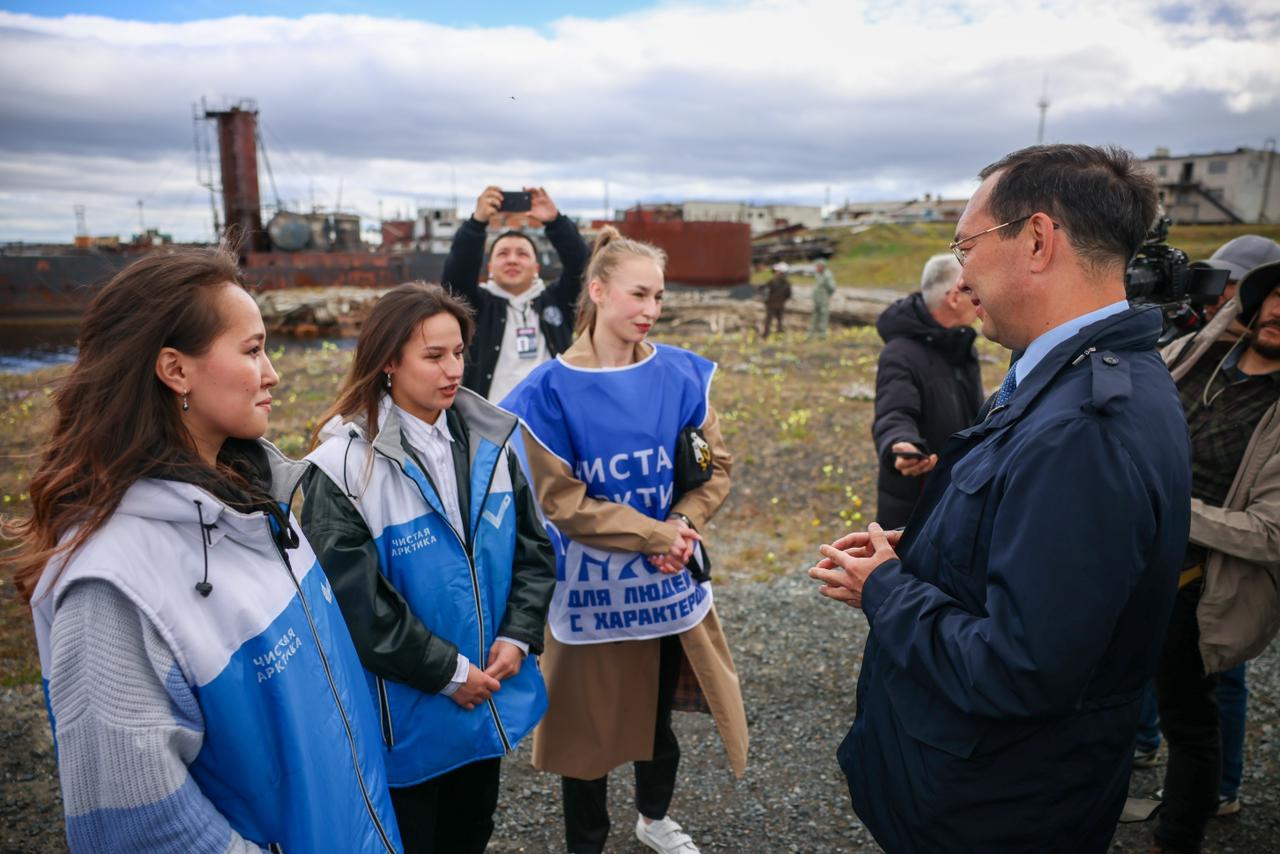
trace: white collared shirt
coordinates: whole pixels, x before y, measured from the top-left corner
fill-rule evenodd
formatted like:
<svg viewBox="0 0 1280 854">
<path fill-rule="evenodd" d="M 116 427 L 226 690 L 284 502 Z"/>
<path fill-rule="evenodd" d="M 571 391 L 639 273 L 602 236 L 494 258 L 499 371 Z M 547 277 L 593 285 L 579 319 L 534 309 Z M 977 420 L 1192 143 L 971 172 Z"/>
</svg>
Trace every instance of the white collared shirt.
<svg viewBox="0 0 1280 854">
<path fill-rule="evenodd" d="M 402 430 L 413 449 L 418 452 L 437 491 L 449 522 L 461 540 L 465 542 L 465 528 L 461 517 L 457 479 L 452 456 L 453 438 L 447 429 L 447 420 L 444 410 L 440 412 L 435 423 L 429 423 L 396 406 Z"/>
<path fill-rule="evenodd" d="M 498 357 L 487 398 L 491 403 L 498 404 L 538 366 L 550 358 L 550 354 L 545 337 L 542 332 L 538 313 L 531 302 L 546 290 L 546 284 L 538 277 L 526 292 L 513 296 L 491 280 L 480 284 L 482 289 L 506 301 L 506 314 L 502 340 L 493 345 L 499 347 Z M 522 359 L 517 350 L 517 332 L 519 328 L 532 328 L 537 356 Z"/>
<path fill-rule="evenodd" d="M 447 427 L 447 417 L 444 411 L 439 412 L 435 423 L 429 423 L 396 406 L 402 432 L 411 446 L 418 454 L 436 490 L 451 525 L 462 542 L 466 542 L 466 530 L 461 516 L 456 469 L 453 462 L 452 447 L 454 440 Z M 449 684 L 439 693 L 449 696 L 465 683 L 469 674 L 470 661 L 459 651 L 454 674 Z M 496 639 L 513 644 L 527 656 L 529 644 L 507 637 L 500 637 Z"/>
</svg>

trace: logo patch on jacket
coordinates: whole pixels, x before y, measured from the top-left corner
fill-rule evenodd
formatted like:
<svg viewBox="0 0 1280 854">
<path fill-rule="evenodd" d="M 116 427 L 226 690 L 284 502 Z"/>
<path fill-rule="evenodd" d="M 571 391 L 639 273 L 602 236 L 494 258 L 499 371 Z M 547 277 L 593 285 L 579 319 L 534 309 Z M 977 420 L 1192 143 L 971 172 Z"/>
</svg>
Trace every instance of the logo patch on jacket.
<svg viewBox="0 0 1280 854">
<path fill-rule="evenodd" d="M 558 327 L 562 325 L 564 321 L 563 313 L 559 307 L 551 304 L 543 309 L 542 316 L 547 324 L 554 327 Z"/>
<path fill-rule="evenodd" d="M 406 555 L 436 543 L 438 538 L 428 529 L 423 528 L 410 533 L 403 537 L 392 538 L 391 543 L 392 548 L 391 555 L 395 557 Z"/>
<path fill-rule="evenodd" d="M 512 503 L 512 497 L 509 495 L 503 497 L 502 501 L 496 513 L 486 510 L 482 514 L 484 518 L 492 524 L 495 529 L 499 529 L 505 515 Z"/>
<path fill-rule="evenodd" d="M 257 682 L 262 683 L 282 673 L 291 662 L 292 657 L 296 654 L 301 647 L 301 640 L 292 627 L 283 633 L 267 652 L 262 655 L 253 657 L 253 662 L 257 667 Z"/>
</svg>

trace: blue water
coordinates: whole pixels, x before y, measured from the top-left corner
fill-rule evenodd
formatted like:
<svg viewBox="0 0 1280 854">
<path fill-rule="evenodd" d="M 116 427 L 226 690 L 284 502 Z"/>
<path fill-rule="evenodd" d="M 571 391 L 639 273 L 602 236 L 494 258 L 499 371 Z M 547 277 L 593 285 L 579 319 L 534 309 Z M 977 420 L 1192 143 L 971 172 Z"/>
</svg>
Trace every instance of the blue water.
<svg viewBox="0 0 1280 854">
<path fill-rule="evenodd" d="M 12 330 L 5 329 L 0 335 L 0 374 L 26 374 L 41 369 L 71 364 L 76 359 L 77 349 L 74 343 L 74 330 L 70 334 L 70 343 L 65 331 L 53 330 L 45 334 L 33 333 L 14 335 Z M 314 339 L 300 340 L 277 338 L 268 340 L 268 352 L 274 352 L 283 345 L 287 353 L 304 352 L 320 349 L 327 341 L 342 350 L 353 349 L 356 339 L 352 338 Z"/>
<path fill-rule="evenodd" d="M 11 352 L 7 346 L 0 351 L 0 374 L 25 374 L 44 368 L 73 363 L 77 350 L 73 347 L 58 347 L 45 350 L 34 348 L 26 348 Z"/>
</svg>

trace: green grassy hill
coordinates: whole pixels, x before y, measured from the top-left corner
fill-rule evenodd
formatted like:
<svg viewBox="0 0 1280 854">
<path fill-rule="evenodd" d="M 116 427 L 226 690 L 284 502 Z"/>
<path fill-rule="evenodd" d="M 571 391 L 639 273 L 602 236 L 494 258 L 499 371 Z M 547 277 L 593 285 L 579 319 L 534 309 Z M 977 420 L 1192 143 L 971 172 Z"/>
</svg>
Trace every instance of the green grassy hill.
<svg viewBox="0 0 1280 854">
<path fill-rule="evenodd" d="M 931 223 L 904 225 L 876 225 L 858 234 L 850 234 L 847 229 L 832 229 L 827 232 L 840 232 L 838 253 L 831 261 L 831 268 L 838 285 L 857 287 L 892 288 L 908 292 L 917 288 L 921 269 L 929 257 L 945 251 L 954 234 L 954 223 Z M 1192 260 L 1208 258 L 1216 248 L 1232 238 L 1249 233 L 1260 234 L 1280 241 L 1280 224 L 1256 225 L 1173 226 L 1169 240 L 1172 245 L 1185 251 Z M 753 276 L 753 281 L 762 282 L 768 279 L 770 273 L 763 271 Z"/>
</svg>

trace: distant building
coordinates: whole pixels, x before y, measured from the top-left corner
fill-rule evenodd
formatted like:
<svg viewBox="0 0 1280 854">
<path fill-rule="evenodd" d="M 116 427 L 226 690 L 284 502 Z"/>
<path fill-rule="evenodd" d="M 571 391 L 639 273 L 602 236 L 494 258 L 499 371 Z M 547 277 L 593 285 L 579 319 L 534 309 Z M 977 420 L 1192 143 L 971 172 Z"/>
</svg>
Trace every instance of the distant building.
<svg viewBox="0 0 1280 854">
<path fill-rule="evenodd" d="M 80 235 L 76 235 L 74 239 L 74 245 L 76 249 L 119 249 L 121 242 L 119 235 L 96 236 Z"/>
<path fill-rule="evenodd" d="M 906 200 L 863 202 L 847 202 L 824 218 L 824 224 L 831 226 L 847 226 L 883 223 L 950 222 L 958 221 L 967 203 L 968 199 L 944 199 L 926 193 L 923 198 Z"/>
<path fill-rule="evenodd" d="M 171 234 L 161 232 L 156 228 L 150 228 L 139 234 L 135 234 L 132 239 L 131 245 L 135 247 L 157 247 L 171 244 L 174 242 Z"/>
<path fill-rule="evenodd" d="M 452 208 L 419 207 L 414 225 L 413 238 L 418 249 L 437 253 L 447 253 L 460 223 L 456 209 Z"/>
<path fill-rule="evenodd" d="M 709 221 L 747 223 L 753 235 L 772 231 L 789 226 L 800 225 L 809 229 L 822 226 L 822 217 L 820 208 L 816 206 L 781 204 L 750 204 L 745 202 L 692 200 L 677 204 L 644 205 L 645 211 L 657 207 L 666 210 L 675 209 L 679 211 L 679 219 L 691 222 Z"/>
<path fill-rule="evenodd" d="M 415 224 L 415 220 L 384 220 L 380 223 L 381 235 L 381 241 L 380 250 L 385 251 L 406 251 L 413 248 Z"/>
<path fill-rule="evenodd" d="M 1192 224 L 1249 223 L 1273 222 L 1280 218 L 1280 159 L 1273 148 L 1263 149 L 1240 147 L 1233 151 L 1172 156 L 1167 148 L 1160 148 L 1143 162 L 1159 183 L 1161 200 L 1167 214 L 1177 223 Z"/>
</svg>

